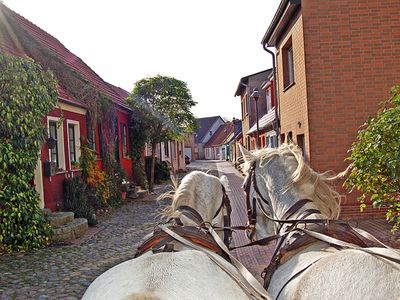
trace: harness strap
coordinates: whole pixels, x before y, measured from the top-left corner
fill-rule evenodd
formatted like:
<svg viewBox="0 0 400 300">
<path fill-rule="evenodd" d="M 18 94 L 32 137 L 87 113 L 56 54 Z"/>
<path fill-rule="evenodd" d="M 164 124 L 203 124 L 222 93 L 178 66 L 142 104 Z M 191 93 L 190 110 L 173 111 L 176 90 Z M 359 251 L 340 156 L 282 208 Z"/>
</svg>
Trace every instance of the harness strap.
<svg viewBox="0 0 400 300">
<path fill-rule="evenodd" d="M 159 228 L 172 237 L 183 244 L 204 253 L 215 263 L 233 279 L 249 294 L 254 296 L 257 299 L 265 299 L 272 300 L 272 298 L 267 291 L 265 291 L 262 287 L 258 289 L 253 287 L 252 283 L 248 282 L 249 286 L 243 282 L 242 278 L 238 277 L 235 273 L 231 272 L 223 263 L 218 255 L 199 246 L 178 235 L 174 232 L 164 225 L 160 224 Z M 214 232 L 213 237 L 217 236 L 217 244 L 221 243 L 222 248 L 225 252 L 226 247 L 215 232 L 216 231 L 210 231 L 211 233 Z M 227 253 L 230 257 L 232 259 L 238 262 L 228 251 Z M 250 272 L 243 267 L 243 268 L 249 275 L 252 276 Z M 244 277 L 241 272 L 242 267 L 241 269 L 239 269 L 241 277 Z M 253 277 L 256 282 L 260 285 L 257 280 Z"/>
<path fill-rule="evenodd" d="M 289 208 L 282 217 L 282 219 L 286 220 L 290 218 L 294 213 L 298 212 L 299 208 L 300 209 L 307 204 L 313 202 L 309 199 L 302 199 L 298 201 Z"/>
<path fill-rule="evenodd" d="M 399 263 L 400 263 L 400 252 L 380 242 L 380 244 L 384 245 L 387 249 L 391 250 L 391 252 L 395 255 L 387 255 L 376 252 L 375 249 L 367 248 L 363 248 L 357 245 L 343 241 L 337 239 L 318 232 L 313 231 L 303 228 L 298 228 L 298 229 L 319 240 L 326 242 L 330 244 L 337 245 L 341 247 L 346 248 L 357 250 L 382 257 L 394 262 Z"/>
<path fill-rule="evenodd" d="M 318 259 L 314 261 L 302 269 L 300 270 L 296 273 L 287 281 L 285 283 L 282 287 L 277 295 L 276 299 L 274 300 L 278 300 L 279 297 L 284 289 L 291 281 L 297 277 L 306 270 L 321 259 L 322 258 L 318 258 Z"/>
<path fill-rule="evenodd" d="M 271 299 L 269 294 L 252 274 L 247 270 L 245 266 L 230 253 L 229 250 L 222 241 L 219 237 L 215 231 L 212 226 L 208 226 L 208 229 L 211 234 L 214 238 L 214 239 L 220 247 L 230 258 L 235 267 L 239 270 L 240 273 L 246 280 L 250 285 L 256 292 L 264 297 L 264 299 Z"/>
<path fill-rule="evenodd" d="M 190 219 L 194 221 L 199 225 L 203 223 L 204 221 L 201 215 L 196 210 L 189 206 L 185 205 L 180 205 L 176 210 L 180 211 L 186 216 Z"/>
<path fill-rule="evenodd" d="M 220 207 L 221 210 L 224 205 L 227 213 L 223 218 L 224 222 L 224 243 L 228 248 L 231 242 L 232 232 L 229 228 L 231 225 L 231 215 L 232 209 L 229 198 L 226 193 L 225 187 L 222 184 L 223 196 L 222 203 Z M 218 211 L 214 217 L 214 218 L 218 215 L 219 211 Z"/>
</svg>

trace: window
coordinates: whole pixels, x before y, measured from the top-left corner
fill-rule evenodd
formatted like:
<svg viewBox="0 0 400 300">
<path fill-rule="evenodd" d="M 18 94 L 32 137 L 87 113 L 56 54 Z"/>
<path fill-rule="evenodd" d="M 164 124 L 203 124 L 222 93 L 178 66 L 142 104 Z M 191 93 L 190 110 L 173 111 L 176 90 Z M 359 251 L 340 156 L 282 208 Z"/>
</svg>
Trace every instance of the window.
<svg viewBox="0 0 400 300">
<path fill-rule="evenodd" d="M 164 153 L 165 157 L 169 157 L 169 142 L 165 142 L 164 145 Z"/>
<path fill-rule="evenodd" d="M 60 118 L 56 117 L 52 117 L 48 116 L 47 119 L 48 135 L 53 138 L 56 142 L 54 148 L 49 150 L 49 161 L 54 162 L 56 166 L 57 171 L 61 171 L 66 169 L 65 165 L 64 138 L 63 127 L 62 122 L 60 125 Z"/>
<path fill-rule="evenodd" d="M 128 153 L 128 149 L 127 144 L 128 146 L 127 135 L 127 131 L 126 124 L 122 124 L 121 122 L 120 126 L 121 130 L 122 150 L 122 157 L 125 158 L 126 158 Z"/>
<path fill-rule="evenodd" d="M 280 136 L 281 143 L 285 143 L 285 135 L 283 132 Z"/>
<path fill-rule="evenodd" d="M 251 111 L 250 103 L 250 99 L 249 95 L 246 94 L 246 116 L 249 115 L 250 109 Z"/>
<path fill-rule="evenodd" d="M 277 136 L 275 135 L 271 137 L 271 148 L 275 148 L 279 146 L 278 145 Z"/>
<path fill-rule="evenodd" d="M 212 131 L 209 131 L 209 136 L 212 136 Z"/>
<path fill-rule="evenodd" d="M 100 158 L 102 159 L 104 156 L 104 149 L 102 132 L 102 128 L 101 124 L 98 124 L 98 130 L 99 142 Z M 147 143 L 146 146 L 147 148 Z"/>
<path fill-rule="evenodd" d="M 287 139 L 287 141 L 288 143 L 293 142 L 293 134 L 291 130 L 288 134 Z"/>
<path fill-rule="evenodd" d="M 76 143 L 75 129 L 73 124 L 68 124 L 69 145 L 70 160 L 72 162 L 70 163 L 77 162 Z"/>
<path fill-rule="evenodd" d="M 283 69 L 284 85 L 284 89 L 288 88 L 290 86 L 294 83 L 294 63 L 293 54 L 292 39 L 290 38 L 286 43 L 282 50 L 283 54 L 282 59 L 283 57 Z"/>
<path fill-rule="evenodd" d="M 245 104 L 243 98 L 241 102 L 242 115 L 242 119 L 244 119 L 245 115 Z"/>
<path fill-rule="evenodd" d="M 268 87 L 266 90 L 266 99 L 267 111 L 268 111 L 272 108 L 271 97 L 271 87 Z"/>
<path fill-rule="evenodd" d="M 96 150 L 96 129 L 93 129 L 92 132 L 92 148 L 96 154 L 97 151 Z"/>
<path fill-rule="evenodd" d="M 70 169 L 74 169 L 74 167 L 76 167 L 80 157 L 80 135 L 79 122 L 77 121 L 71 120 L 67 120 L 67 126 L 68 132 L 67 130 L 68 142 L 69 159 L 70 163 Z"/>
<path fill-rule="evenodd" d="M 302 151 L 304 160 L 306 161 L 306 156 L 305 141 L 304 134 L 299 134 L 301 135 L 297 135 L 297 144 Z"/>
<path fill-rule="evenodd" d="M 56 167 L 58 170 L 59 166 L 59 158 L 58 143 L 57 126 L 57 122 L 55 121 L 49 121 L 49 133 L 50 137 L 57 141 L 55 147 L 52 149 L 50 149 L 50 161 L 56 163 Z"/>
<path fill-rule="evenodd" d="M 171 145 L 171 151 L 173 154 L 173 158 L 176 158 L 177 156 L 177 151 L 176 142 L 172 142 Z"/>
</svg>

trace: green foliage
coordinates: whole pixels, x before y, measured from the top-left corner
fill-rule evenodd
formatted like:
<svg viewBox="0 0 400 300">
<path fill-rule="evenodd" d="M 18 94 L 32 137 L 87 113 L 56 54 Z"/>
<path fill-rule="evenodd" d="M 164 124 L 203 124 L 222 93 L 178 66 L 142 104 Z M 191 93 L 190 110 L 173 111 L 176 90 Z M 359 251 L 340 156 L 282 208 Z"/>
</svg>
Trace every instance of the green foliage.
<svg viewBox="0 0 400 300">
<path fill-rule="evenodd" d="M 165 161 L 161 161 L 157 159 L 155 159 L 154 176 L 154 182 L 158 184 L 162 182 L 163 181 L 170 180 L 170 169 L 168 165 Z M 152 166 L 151 167 L 152 162 L 152 158 L 151 156 L 147 156 L 146 158 L 145 156 L 146 174 L 147 178 L 150 179 Z"/>
<path fill-rule="evenodd" d="M 140 119 L 142 124 L 133 125 L 143 129 L 141 141 L 150 142 L 153 146 L 153 151 L 156 144 L 165 141 L 172 140 L 183 139 L 187 133 L 192 133 L 196 128 L 196 119 L 190 110 L 196 103 L 193 99 L 186 83 L 171 77 L 158 75 L 158 76 L 141 79 L 135 83 L 135 86 L 128 100 L 128 102 L 135 112 L 134 116 L 135 120 Z M 152 190 L 153 179 L 151 179 L 149 189 Z M 155 178 L 153 169 L 151 178 Z"/>
<path fill-rule="evenodd" d="M 131 117 L 129 127 L 130 153 L 132 160 L 133 175 L 136 185 L 139 185 L 146 189 L 148 188 L 148 183 L 143 164 L 142 159 L 142 155 L 145 144 L 148 136 L 147 131 L 148 127 L 142 118 L 138 114 L 134 112 Z"/>
<path fill-rule="evenodd" d="M 119 163 L 115 160 L 113 156 L 113 152 L 108 152 L 104 154 L 103 161 L 103 167 L 105 175 L 105 185 L 108 192 L 109 193 L 108 198 L 108 205 L 113 206 L 120 206 L 122 203 L 122 192 L 121 194 L 122 181 L 125 175 Z"/>
<path fill-rule="evenodd" d="M 196 125 L 196 120 L 190 109 L 197 103 L 193 100 L 186 83 L 171 77 L 158 75 L 158 76 L 147 78 L 137 81 L 131 95 L 127 100 L 135 110 L 141 112 L 141 117 L 146 121 L 148 128 L 149 140 L 157 143 L 169 140 L 181 139 L 184 138 L 185 134 L 194 132 Z"/>
<path fill-rule="evenodd" d="M 39 195 L 31 184 L 40 150 L 46 135 L 43 119 L 54 107 L 57 103 L 57 84 L 51 72 L 42 70 L 41 66 L 28 59 L 17 58 L 6 55 L 0 54 L 0 157 L 0 246 L 10 250 L 24 250 L 41 247 L 48 239 L 49 227 L 40 212 L 39 205 Z"/>
<path fill-rule="evenodd" d="M 359 199 L 361 203 L 360 207 L 362 211 L 366 206 L 365 200 L 369 198 L 374 208 L 385 208 L 387 219 L 394 224 L 393 231 L 399 230 L 400 224 L 400 157 L 399 153 L 400 145 L 400 85 L 392 87 L 391 94 L 391 98 L 384 102 L 381 109 L 375 118 L 371 118 L 358 133 L 357 140 L 352 144 L 351 153 L 347 160 L 352 161 L 352 168 L 351 173 L 345 182 L 345 185 L 349 190 L 356 189 L 362 193 Z"/>
<path fill-rule="evenodd" d="M 64 180 L 64 210 L 69 211 L 73 211 L 76 217 L 82 217 L 87 219 L 89 225 L 96 225 L 97 223 L 95 212 L 92 206 L 90 206 L 87 200 L 86 186 L 78 175 L 74 177 L 69 179 Z"/>
</svg>

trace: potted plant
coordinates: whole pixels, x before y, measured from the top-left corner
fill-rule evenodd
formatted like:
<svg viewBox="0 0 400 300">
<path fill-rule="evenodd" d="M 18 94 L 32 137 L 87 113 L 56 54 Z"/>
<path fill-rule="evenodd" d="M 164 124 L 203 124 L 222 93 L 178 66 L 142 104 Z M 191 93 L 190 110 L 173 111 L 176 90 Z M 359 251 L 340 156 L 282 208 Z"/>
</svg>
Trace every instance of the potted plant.
<svg viewBox="0 0 400 300">
<path fill-rule="evenodd" d="M 122 200 L 125 200 L 126 199 L 127 191 L 128 193 L 129 182 L 124 179 L 123 178 L 121 185 L 121 192 Z"/>
</svg>

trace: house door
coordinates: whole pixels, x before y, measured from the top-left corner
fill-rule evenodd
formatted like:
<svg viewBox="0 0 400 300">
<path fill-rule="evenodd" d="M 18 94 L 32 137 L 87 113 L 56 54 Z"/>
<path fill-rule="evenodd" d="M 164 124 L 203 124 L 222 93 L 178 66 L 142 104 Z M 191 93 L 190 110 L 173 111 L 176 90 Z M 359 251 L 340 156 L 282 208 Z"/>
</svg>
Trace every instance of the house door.
<svg viewBox="0 0 400 300">
<path fill-rule="evenodd" d="M 39 193 L 39 206 L 41 209 L 44 208 L 44 197 L 43 186 L 42 167 L 42 163 L 40 157 L 39 157 L 35 171 L 34 182 L 36 191 Z"/>
<path fill-rule="evenodd" d="M 187 147 L 185 147 L 184 151 L 186 156 L 188 156 L 191 162 L 192 160 L 192 149 Z"/>
</svg>

